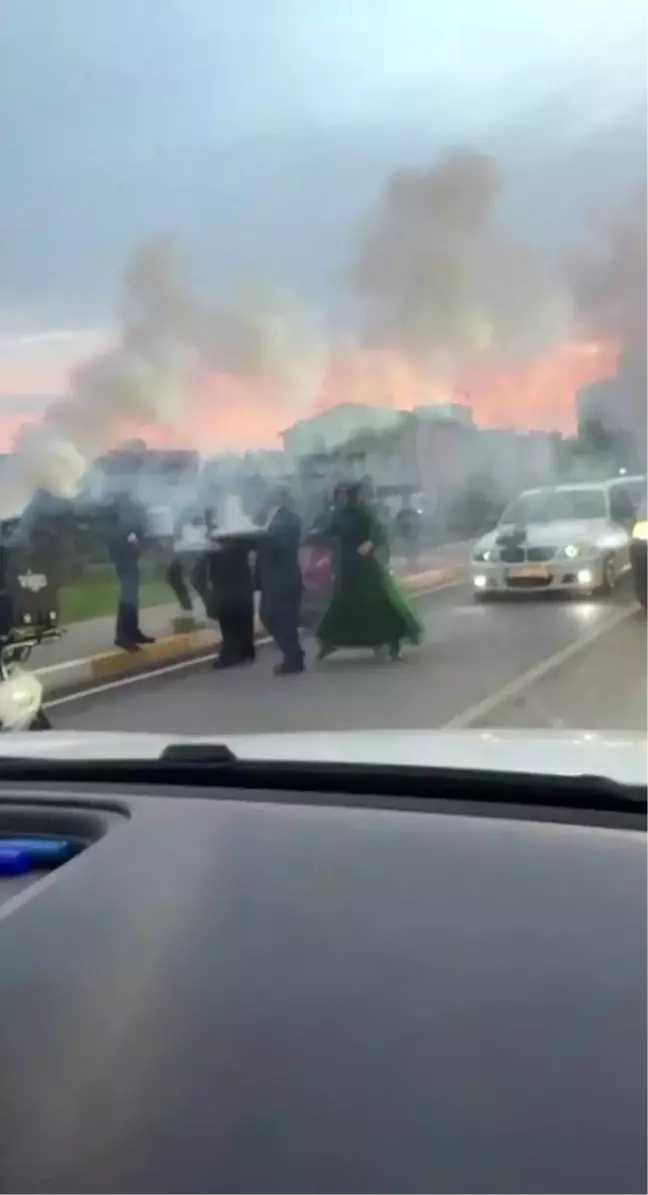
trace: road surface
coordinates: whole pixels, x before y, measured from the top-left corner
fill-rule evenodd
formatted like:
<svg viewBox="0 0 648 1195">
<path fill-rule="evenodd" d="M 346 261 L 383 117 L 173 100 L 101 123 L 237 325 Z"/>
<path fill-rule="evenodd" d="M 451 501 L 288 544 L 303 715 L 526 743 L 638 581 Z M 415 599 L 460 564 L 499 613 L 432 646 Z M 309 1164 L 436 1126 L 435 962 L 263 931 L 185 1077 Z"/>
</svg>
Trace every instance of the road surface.
<svg viewBox="0 0 648 1195">
<path fill-rule="evenodd" d="M 198 734 L 324 730 L 465 727 L 510 727 L 646 731 L 646 620 L 636 607 L 628 584 L 623 584 L 608 602 L 572 600 L 558 596 L 477 605 L 467 584 L 445 587 L 418 600 L 428 630 L 422 648 L 407 650 L 400 661 L 375 660 L 371 654 L 344 652 L 318 664 L 309 645 L 309 669 L 301 676 L 276 678 L 271 671 L 278 658 L 273 645 L 261 646 L 255 665 L 224 673 L 215 672 L 208 661 L 172 665 L 151 676 L 114 682 L 89 694 L 59 697 L 47 704 L 54 729 L 127 731 Z"/>
</svg>

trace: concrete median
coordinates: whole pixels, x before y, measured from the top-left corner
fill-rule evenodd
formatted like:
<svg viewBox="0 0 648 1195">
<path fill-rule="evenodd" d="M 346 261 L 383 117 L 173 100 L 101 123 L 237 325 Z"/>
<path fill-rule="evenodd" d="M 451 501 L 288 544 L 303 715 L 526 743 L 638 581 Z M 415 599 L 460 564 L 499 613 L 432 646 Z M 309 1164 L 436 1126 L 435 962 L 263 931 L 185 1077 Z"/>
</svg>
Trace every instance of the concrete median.
<svg viewBox="0 0 648 1195">
<path fill-rule="evenodd" d="M 34 669 L 48 695 L 65 690 L 81 688 L 98 683 L 109 683 L 122 677 L 156 670 L 168 664 L 210 655 L 217 649 L 220 639 L 216 628 L 210 626 L 163 635 L 133 654 L 115 649 L 68 660 Z M 404 565 L 394 570 L 404 588 L 413 596 L 429 592 L 449 584 L 460 583 L 468 578 L 469 544 L 454 544 L 436 551 L 434 562 L 426 561 L 427 567 L 411 564 L 406 572 Z M 262 624 L 256 619 L 256 634 L 262 640 L 266 633 Z"/>
</svg>

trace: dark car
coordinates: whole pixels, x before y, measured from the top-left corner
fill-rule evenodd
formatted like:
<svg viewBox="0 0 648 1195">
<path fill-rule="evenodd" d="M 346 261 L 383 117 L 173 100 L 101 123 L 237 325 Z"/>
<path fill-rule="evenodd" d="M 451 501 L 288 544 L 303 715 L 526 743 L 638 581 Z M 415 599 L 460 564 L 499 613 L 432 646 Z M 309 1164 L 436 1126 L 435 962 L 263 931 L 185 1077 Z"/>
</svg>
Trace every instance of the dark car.
<svg viewBox="0 0 648 1195">
<path fill-rule="evenodd" d="M 637 518 L 633 528 L 630 549 L 630 556 L 634 589 L 638 600 L 643 608 L 646 609 L 647 599 L 647 503 L 645 498 L 638 507 Z"/>
</svg>

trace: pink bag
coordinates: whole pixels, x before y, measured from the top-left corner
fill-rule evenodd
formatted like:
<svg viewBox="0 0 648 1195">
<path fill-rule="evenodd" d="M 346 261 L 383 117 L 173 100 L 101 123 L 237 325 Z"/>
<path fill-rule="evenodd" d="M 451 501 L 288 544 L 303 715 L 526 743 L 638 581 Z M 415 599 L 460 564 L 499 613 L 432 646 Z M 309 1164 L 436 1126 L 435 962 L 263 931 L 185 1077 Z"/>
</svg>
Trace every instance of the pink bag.
<svg viewBox="0 0 648 1195">
<path fill-rule="evenodd" d="M 331 572 L 332 553 L 330 549 L 317 546 L 303 546 L 300 553 L 300 564 L 302 573 L 304 588 L 310 594 L 326 594 L 330 589 L 332 577 Z"/>
</svg>

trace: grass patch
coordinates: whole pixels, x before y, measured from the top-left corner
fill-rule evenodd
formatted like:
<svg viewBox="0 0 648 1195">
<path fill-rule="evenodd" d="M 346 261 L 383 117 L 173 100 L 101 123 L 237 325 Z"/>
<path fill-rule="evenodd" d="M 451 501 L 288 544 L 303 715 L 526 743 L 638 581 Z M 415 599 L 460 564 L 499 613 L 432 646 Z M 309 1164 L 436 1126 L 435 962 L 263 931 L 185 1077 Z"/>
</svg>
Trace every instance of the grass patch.
<svg viewBox="0 0 648 1195">
<path fill-rule="evenodd" d="M 60 624 L 64 626 L 79 621 L 115 614 L 118 600 L 118 586 L 114 572 L 110 565 L 94 565 L 88 567 L 81 576 L 72 583 L 61 588 L 59 596 L 60 600 Z M 173 593 L 161 571 L 152 568 L 148 570 L 143 569 L 140 591 L 140 602 L 142 609 L 168 604 L 173 601 Z"/>
</svg>

